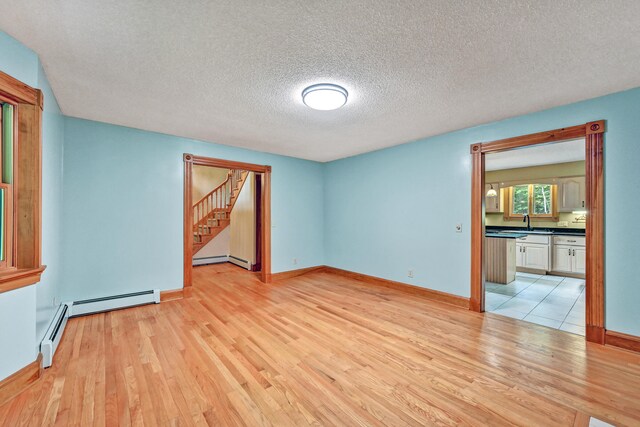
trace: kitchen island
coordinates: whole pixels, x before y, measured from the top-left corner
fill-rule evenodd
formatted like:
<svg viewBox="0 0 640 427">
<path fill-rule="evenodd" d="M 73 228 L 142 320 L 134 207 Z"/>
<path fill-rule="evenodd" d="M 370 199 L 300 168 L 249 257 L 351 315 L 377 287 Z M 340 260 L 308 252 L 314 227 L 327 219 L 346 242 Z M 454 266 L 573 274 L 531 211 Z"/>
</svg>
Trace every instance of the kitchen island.
<svg viewBox="0 0 640 427">
<path fill-rule="evenodd" d="M 507 284 L 515 280 L 516 270 L 516 239 L 520 237 L 526 237 L 525 233 L 521 234 L 517 233 L 497 233 L 487 232 L 485 235 L 485 247 L 486 253 L 485 260 L 486 281 L 494 283 Z"/>
</svg>

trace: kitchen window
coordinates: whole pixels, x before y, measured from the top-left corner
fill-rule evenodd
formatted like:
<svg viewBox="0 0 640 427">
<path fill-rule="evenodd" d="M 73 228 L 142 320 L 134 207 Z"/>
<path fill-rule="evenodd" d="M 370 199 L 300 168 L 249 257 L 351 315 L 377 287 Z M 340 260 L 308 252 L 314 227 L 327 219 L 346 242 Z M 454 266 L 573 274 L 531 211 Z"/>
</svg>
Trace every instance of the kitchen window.
<svg viewBox="0 0 640 427">
<path fill-rule="evenodd" d="M 511 186 L 505 191 L 506 203 L 509 208 L 505 212 L 505 220 L 521 219 L 525 215 L 529 215 L 532 219 L 542 219 L 550 221 L 557 221 L 557 186 L 552 184 L 537 183 L 539 184 L 520 184 Z"/>
</svg>

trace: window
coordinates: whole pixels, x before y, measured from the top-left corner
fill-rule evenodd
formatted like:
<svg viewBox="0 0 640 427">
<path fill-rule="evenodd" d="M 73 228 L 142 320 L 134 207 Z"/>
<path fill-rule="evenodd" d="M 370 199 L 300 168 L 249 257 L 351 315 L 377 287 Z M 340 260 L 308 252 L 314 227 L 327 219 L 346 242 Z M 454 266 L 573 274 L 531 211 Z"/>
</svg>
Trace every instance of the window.
<svg viewBox="0 0 640 427">
<path fill-rule="evenodd" d="M 508 203 L 509 209 L 505 211 L 505 219 L 519 219 L 528 214 L 532 219 L 539 218 L 550 220 L 557 220 L 557 189 L 555 185 L 551 184 L 522 184 L 509 187 L 505 194 L 508 198 Z"/>
<path fill-rule="evenodd" d="M 14 105 L 6 102 L 0 103 L 1 112 L 0 117 L 0 214 L 0 270 L 8 269 L 13 267 L 13 221 L 12 217 L 13 207 L 13 176 L 14 160 L 13 156 L 15 140 L 14 135 Z"/>
<path fill-rule="evenodd" d="M 0 293 L 31 285 L 38 282 L 45 267 L 41 263 L 42 142 L 41 144 L 43 96 L 40 90 L 31 87 L 0 71 Z"/>
</svg>

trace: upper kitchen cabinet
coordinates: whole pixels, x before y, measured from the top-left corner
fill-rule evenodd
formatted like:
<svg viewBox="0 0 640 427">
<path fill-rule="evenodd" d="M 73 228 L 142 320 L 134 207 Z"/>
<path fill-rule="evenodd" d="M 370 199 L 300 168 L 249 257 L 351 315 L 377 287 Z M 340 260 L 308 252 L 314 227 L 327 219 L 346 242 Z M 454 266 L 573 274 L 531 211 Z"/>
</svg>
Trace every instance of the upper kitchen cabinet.
<svg viewBox="0 0 640 427">
<path fill-rule="evenodd" d="M 580 177 L 564 178 L 558 180 L 558 212 L 568 212 L 584 210 L 586 206 L 585 202 L 586 200 L 586 191 L 585 176 Z"/>
<path fill-rule="evenodd" d="M 499 183 L 489 183 L 485 185 L 485 213 L 501 213 L 504 211 L 503 206 L 504 206 L 502 194 L 502 190 Z"/>
</svg>

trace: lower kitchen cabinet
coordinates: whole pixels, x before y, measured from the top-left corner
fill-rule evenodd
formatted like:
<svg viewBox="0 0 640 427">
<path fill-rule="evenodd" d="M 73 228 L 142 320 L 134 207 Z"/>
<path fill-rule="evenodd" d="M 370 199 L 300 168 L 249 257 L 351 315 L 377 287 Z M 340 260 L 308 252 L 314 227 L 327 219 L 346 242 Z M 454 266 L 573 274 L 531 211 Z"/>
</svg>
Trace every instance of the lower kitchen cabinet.
<svg viewBox="0 0 640 427">
<path fill-rule="evenodd" d="M 581 274 L 586 274 L 586 251 L 584 238 L 570 238 L 562 236 L 554 237 L 553 256 L 553 271 Z"/>
<path fill-rule="evenodd" d="M 565 246 L 555 245 L 553 252 L 553 270 L 555 271 L 572 272 L 572 250 L 576 249 L 569 246 Z"/>
<path fill-rule="evenodd" d="M 572 253 L 572 272 L 582 274 L 586 273 L 586 248 L 575 248 Z"/>
<path fill-rule="evenodd" d="M 516 266 L 531 269 L 548 271 L 550 266 L 549 259 L 550 254 L 549 249 L 549 236 L 533 235 L 528 235 L 528 236 L 516 239 Z"/>
<path fill-rule="evenodd" d="M 516 251 L 516 266 L 532 269 L 549 271 L 549 246 L 544 244 L 517 244 Z"/>
</svg>

